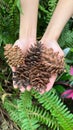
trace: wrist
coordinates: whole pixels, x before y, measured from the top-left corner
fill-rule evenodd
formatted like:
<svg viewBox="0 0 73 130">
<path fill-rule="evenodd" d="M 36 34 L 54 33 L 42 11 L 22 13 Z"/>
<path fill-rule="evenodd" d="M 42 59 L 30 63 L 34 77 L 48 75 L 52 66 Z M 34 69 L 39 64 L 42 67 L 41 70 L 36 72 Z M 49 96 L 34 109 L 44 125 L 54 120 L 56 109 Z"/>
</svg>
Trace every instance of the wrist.
<svg viewBox="0 0 73 130">
<path fill-rule="evenodd" d="M 47 29 L 41 40 L 46 42 L 49 41 L 58 41 L 59 37 L 59 32 L 55 31 L 57 32 L 50 30 L 48 31 Z"/>
<path fill-rule="evenodd" d="M 32 38 L 22 38 L 24 39 L 20 38 L 18 39 L 17 39 L 15 43 L 17 43 L 26 44 L 24 43 L 29 44 L 27 43 L 32 44 L 36 43 L 36 39 Z"/>
<path fill-rule="evenodd" d="M 54 48 L 52 49 L 56 52 L 60 52 L 58 53 L 62 56 L 64 56 L 64 52 L 63 51 L 60 47 L 57 41 L 58 40 L 52 39 L 48 39 L 50 38 L 46 39 L 42 39 L 40 40 L 41 44 L 45 45 L 47 48 Z"/>
<path fill-rule="evenodd" d="M 24 20 L 22 18 L 20 24 L 19 38 L 20 39 L 36 39 L 36 27 L 37 27 L 34 22 L 33 22 L 29 20 L 22 21 Z"/>
<path fill-rule="evenodd" d="M 57 43 L 57 39 L 52 37 L 48 37 L 50 36 L 46 37 L 42 37 L 41 41 L 40 39 L 41 43 L 45 43 L 45 44 L 53 42 L 54 44 L 54 42 Z"/>
<path fill-rule="evenodd" d="M 32 41 L 30 40 L 35 41 L 36 39 L 36 31 L 31 29 L 26 29 L 28 30 L 24 29 L 26 30 L 23 29 L 21 31 L 20 29 L 19 35 L 19 39 L 23 40 L 27 40 Z"/>
</svg>

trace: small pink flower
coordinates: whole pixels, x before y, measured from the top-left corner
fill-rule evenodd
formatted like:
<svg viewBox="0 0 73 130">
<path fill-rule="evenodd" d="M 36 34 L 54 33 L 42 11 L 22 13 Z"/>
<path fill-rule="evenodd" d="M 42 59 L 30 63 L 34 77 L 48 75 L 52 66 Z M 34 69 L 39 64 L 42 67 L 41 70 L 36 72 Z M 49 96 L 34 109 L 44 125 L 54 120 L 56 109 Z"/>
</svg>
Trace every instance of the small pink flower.
<svg viewBox="0 0 73 130">
<path fill-rule="evenodd" d="M 61 97 L 64 98 L 69 98 L 67 99 L 72 98 L 73 100 L 73 89 L 68 89 L 70 90 L 66 90 L 66 91 L 62 93 Z"/>
<path fill-rule="evenodd" d="M 71 66 L 70 69 L 70 75 L 72 75 L 73 77 L 73 66 Z"/>
</svg>

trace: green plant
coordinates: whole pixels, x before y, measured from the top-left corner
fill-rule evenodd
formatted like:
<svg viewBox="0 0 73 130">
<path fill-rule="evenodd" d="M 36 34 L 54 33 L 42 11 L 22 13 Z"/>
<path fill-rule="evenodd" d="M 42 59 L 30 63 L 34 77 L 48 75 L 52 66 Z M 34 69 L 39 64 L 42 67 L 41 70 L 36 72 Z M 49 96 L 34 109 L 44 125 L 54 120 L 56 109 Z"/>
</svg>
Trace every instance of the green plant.
<svg viewBox="0 0 73 130">
<path fill-rule="evenodd" d="M 66 24 L 65 28 L 64 28 L 62 33 L 59 39 L 59 43 L 62 48 L 67 48 L 65 47 L 73 48 L 73 31 L 72 26 L 70 27 L 71 24 L 73 20 L 71 20 Z"/>
<path fill-rule="evenodd" d="M 40 127 L 42 123 L 43 124 L 47 126 L 45 127 L 51 128 L 53 130 L 72 130 L 73 128 L 73 113 L 72 115 L 68 109 L 59 98 L 56 93 L 54 89 L 50 90 L 52 91 L 46 93 L 42 95 L 41 95 L 37 92 L 33 90 L 30 91 L 32 92 L 25 91 L 22 95 L 21 93 L 20 99 L 14 100 L 16 99 L 12 99 L 12 101 L 11 101 L 7 99 L 5 100 L 4 105 L 4 106 L 9 113 L 10 116 L 12 120 L 13 120 L 18 124 L 21 129 L 22 130 L 35 130 Z M 34 103 L 33 98 L 33 96 L 35 101 Z"/>
<path fill-rule="evenodd" d="M 44 32 L 46 27 L 47 27 L 47 25 L 49 22 L 53 13 L 58 1 L 59 0 L 48 0 L 50 1 L 44 0 L 46 1 L 40 1 L 39 9 L 38 20 L 38 37 L 41 37 L 42 36 Z"/>
<path fill-rule="evenodd" d="M 8 43 L 14 43 L 14 42 L 18 36 L 19 26 L 19 16 L 18 1 L 20 0 L 3 0 L 5 1 L 0 1 L 0 45 Z"/>
</svg>

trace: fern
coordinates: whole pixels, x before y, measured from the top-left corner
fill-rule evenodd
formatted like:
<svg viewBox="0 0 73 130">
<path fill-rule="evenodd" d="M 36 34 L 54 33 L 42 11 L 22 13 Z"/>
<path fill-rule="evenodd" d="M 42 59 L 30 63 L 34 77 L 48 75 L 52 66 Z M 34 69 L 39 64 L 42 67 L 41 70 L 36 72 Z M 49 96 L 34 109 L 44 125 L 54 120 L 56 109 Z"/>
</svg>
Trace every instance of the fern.
<svg viewBox="0 0 73 130">
<path fill-rule="evenodd" d="M 56 94 L 54 90 L 50 90 L 52 91 L 46 93 L 43 95 L 41 95 L 37 92 L 33 90 L 32 89 L 31 93 L 26 91 L 22 94 L 21 93 L 20 99 L 17 100 L 13 100 L 12 103 L 8 100 L 5 101 L 4 106 L 6 108 L 10 115 L 11 119 L 15 121 L 20 127 L 23 130 L 35 130 L 42 124 L 46 125 L 47 127 L 52 129 L 55 130 L 72 130 L 73 128 L 73 116 L 68 110 L 64 104 L 63 106 L 63 104 Z M 32 100 L 34 95 L 34 98 L 37 99 L 40 105 L 39 107 L 36 99 L 34 104 Z"/>
<path fill-rule="evenodd" d="M 20 126 L 21 126 L 21 122 L 17 108 L 18 108 L 16 104 L 17 104 L 16 102 L 15 106 L 13 103 L 6 99 L 4 105 L 4 106 L 7 110 L 12 120 L 18 124 Z M 18 115 L 18 119 L 17 117 Z"/>
<path fill-rule="evenodd" d="M 45 110 L 44 109 L 37 106 L 33 104 L 29 105 L 31 104 L 28 102 L 30 99 L 30 98 L 27 94 L 28 92 L 26 94 L 26 96 L 25 96 L 25 93 L 21 95 L 21 97 L 19 103 L 18 102 L 21 111 L 21 115 L 25 116 L 24 115 L 24 109 L 26 107 L 25 103 L 26 104 L 27 101 L 28 103 L 27 107 L 28 106 L 26 110 L 28 112 L 25 112 L 25 114 L 28 113 L 29 118 L 30 117 L 31 122 L 33 121 L 31 119 L 33 119 L 35 120 L 36 118 L 36 122 L 37 121 L 48 126 L 48 127 L 53 128 L 53 130 L 60 128 L 59 127 L 58 123 L 57 122 L 54 117 L 51 116 L 50 113 Z M 26 97 L 27 96 L 27 98 L 24 98 Z M 23 111 L 23 115 L 22 113 Z M 23 124 L 25 124 L 24 122 Z M 29 100 L 28 98 L 29 97 Z"/>
<path fill-rule="evenodd" d="M 36 118 L 39 122 L 46 125 L 47 127 L 52 128 L 54 129 L 52 130 L 58 130 L 60 126 L 59 125 L 55 118 L 51 116 L 51 114 L 44 109 L 37 106 L 32 106 L 31 110 L 28 110 L 29 115 Z"/>
<path fill-rule="evenodd" d="M 39 9 L 38 20 L 38 37 L 41 37 L 43 34 L 47 26 L 47 25 L 49 22 L 53 13 L 55 8 L 57 4 L 57 1 L 59 0 L 48 0 L 50 1 L 44 0 L 46 1 L 40 1 Z"/>
<path fill-rule="evenodd" d="M 36 122 L 39 122 L 35 119 L 29 116 L 28 113 L 27 109 L 31 107 L 32 103 L 31 105 L 31 97 L 29 93 L 27 92 L 23 93 L 25 94 L 21 94 L 21 99 L 16 101 L 15 99 L 13 102 L 13 103 L 8 100 L 5 101 L 4 106 L 6 108 L 10 115 L 11 119 L 17 123 L 21 129 L 22 130 L 36 130 L 39 126 L 40 125 Z"/>
<path fill-rule="evenodd" d="M 49 0 L 48 3 L 48 8 L 47 21 L 45 22 L 49 22 L 54 11 L 57 4 L 58 0 Z"/>
<path fill-rule="evenodd" d="M 69 109 L 64 105 L 63 104 L 61 101 L 61 99 L 59 99 L 54 90 L 53 88 L 51 91 L 44 94 L 43 96 L 34 91 L 33 93 L 35 98 L 37 98 L 39 102 L 40 103 L 41 103 L 43 107 L 47 110 L 50 110 L 51 114 L 55 117 L 58 122 L 62 127 L 64 130 L 72 130 L 73 128 L 73 114 L 69 113 L 71 112 L 67 110 Z"/>
<path fill-rule="evenodd" d="M 20 114 L 20 119 L 22 120 L 22 124 L 21 128 L 27 130 L 36 130 L 36 127 L 37 129 L 39 125 L 37 124 L 38 122 L 35 118 L 31 118 L 33 117 L 29 115 L 28 112 L 28 108 L 31 108 L 32 102 L 31 101 L 31 97 L 30 93 L 26 91 L 25 93 L 21 95 L 21 98 L 19 102 L 18 101 Z"/>
<path fill-rule="evenodd" d="M 12 43 L 16 40 L 18 36 L 18 33 L 19 29 L 18 31 L 19 27 L 19 11 L 17 7 L 16 0 L 3 0 L 5 1 L 0 1 L 0 39 L 1 37 L 0 44 L 4 43 L 2 44 L 10 43 L 11 42 Z"/>
<path fill-rule="evenodd" d="M 49 127 L 53 128 L 54 130 L 59 127 L 57 123 L 54 118 L 52 118 L 50 114 L 48 113 L 50 112 L 45 112 L 47 111 L 42 108 L 41 109 L 38 107 L 33 105 L 32 107 L 31 104 L 31 97 L 29 95 L 31 94 L 27 92 L 23 93 L 25 94 L 21 94 L 20 100 L 16 101 L 15 99 L 13 102 L 13 104 L 8 100 L 5 101 L 4 106 L 7 110 L 8 111 L 10 116 L 12 120 L 16 122 L 20 127 L 22 130 L 24 129 L 25 130 L 34 130 L 38 127 L 40 126 L 36 124 L 38 123 L 36 122 L 39 122 L 45 124 Z M 33 126 L 34 125 L 36 126 Z"/>
<path fill-rule="evenodd" d="M 70 22 L 68 22 L 63 30 L 63 31 L 59 39 L 59 43 L 62 48 L 70 47 L 71 49 L 73 46 L 73 30 L 70 29 Z"/>
</svg>

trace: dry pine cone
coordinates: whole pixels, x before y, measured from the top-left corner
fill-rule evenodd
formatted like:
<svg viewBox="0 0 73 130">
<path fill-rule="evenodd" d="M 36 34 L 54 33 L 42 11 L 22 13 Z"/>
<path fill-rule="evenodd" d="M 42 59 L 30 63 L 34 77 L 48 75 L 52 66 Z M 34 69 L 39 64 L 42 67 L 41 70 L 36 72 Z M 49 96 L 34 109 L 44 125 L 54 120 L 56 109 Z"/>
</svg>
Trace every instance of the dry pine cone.
<svg viewBox="0 0 73 130">
<path fill-rule="evenodd" d="M 28 84 L 29 86 L 29 68 L 25 65 L 21 65 L 23 66 L 17 67 L 16 72 L 13 72 L 13 77 L 14 85 L 17 85 L 20 89 L 22 86 L 26 88 L 27 86 Z"/>
<path fill-rule="evenodd" d="M 51 48 L 47 49 L 48 48 L 44 47 L 44 45 L 40 43 L 38 43 L 33 47 L 31 47 L 26 56 L 25 61 L 26 64 L 29 68 L 30 66 L 29 73 L 30 85 L 36 89 L 36 90 L 41 91 L 42 91 L 43 88 L 45 91 L 46 87 L 46 84 L 49 83 L 49 79 L 50 79 L 52 74 L 54 73 L 55 74 L 59 74 L 64 71 L 64 57 L 59 55 L 59 52 L 53 52 L 55 51 Z"/>
<path fill-rule="evenodd" d="M 5 58 L 7 59 L 7 63 L 11 66 L 16 67 L 21 65 L 24 64 L 24 56 L 21 50 L 17 45 L 13 47 L 11 44 L 6 44 L 6 46 L 4 48 L 5 51 L 4 52 Z"/>
<path fill-rule="evenodd" d="M 59 53 L 60 52 L 53 52 L 55 51 L 51 48 L 47 49 L 45 46 L 43 50 L 42 49 L 41 61 L 42 59 L 42 64 L 43 64 L 47 67 L 47 71 L 51 73 L 51 74 L 55 73 L 59 74 L 64 71 L 64 67 L 65 65 L 64 60 L 64 56 L 60 56 Z"/>
<path fill-rule="evenodd" d="M 31 46 L 31 47 L 27 52 L 25 58 L 25 64 L 30 67 L 35 66 L 36 66 L 36 63 L 37 65 L 39 61 L 40 63 L 41 57 L 41 51 L 43 48 L 43 46 L 39 43 L 35 44 L 33 45 L 35 46 Z"/>
</svg>

